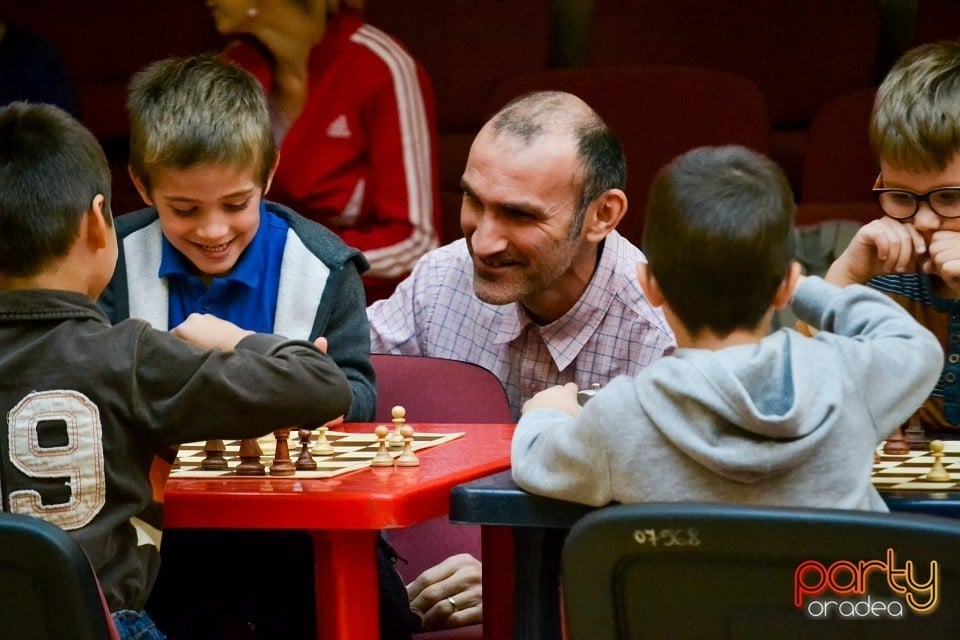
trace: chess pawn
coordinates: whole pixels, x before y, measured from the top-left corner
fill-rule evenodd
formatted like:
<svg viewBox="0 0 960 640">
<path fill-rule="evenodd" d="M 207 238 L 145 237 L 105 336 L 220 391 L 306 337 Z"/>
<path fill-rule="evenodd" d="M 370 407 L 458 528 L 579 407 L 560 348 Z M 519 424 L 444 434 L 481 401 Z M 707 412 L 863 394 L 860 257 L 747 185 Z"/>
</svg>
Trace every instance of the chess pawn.
<svg viewBox="0 0 960 640">
<path fill-rule="evenodd" d="M 371 466 L 376 467 L 394 467 L 394 461 L 392 456 L 387 449 L 386 439 L 389 433 L 389 427 L 385 425 L 380 425 L 375 428 L 374 432 L 378 440 L 379 446 L 377 452 L 371 462 Z"/>
<path fill-rule="evenodd" d="M 311 430 L 308 428 L 299 428 L 298 433 L 300 448 L 300 453 L 295 465 L 296 470 L 305 471 L 315 471 L 318 466 L 316 462 L 313 458 L 310 451 L 310 442 Z"/>
<path fill-rule="evenodd" d="M 413 453 L 412 446 L 414 431 L 413 427 L 409 425 L 403 425 L 400 430 L 403 441 L 403 451 L 396 461 L 397 466 L 406 467 L 419 466 L 420 462 L 418 457 Z"/>
<path fill-rule="evenodd" d="M 329 431 L 327 426 L 321 426 L 319 429 L 319 433 L 318 438 L 313 448 L 313 452 L 319 455 L 334 455 L 334 449 L 327 439 L 325 434 Z"/>
<path fill-rule="evenodd" d="M 388 439 L 388 446 L 392 448 L 398 448 L 403 446 L 404 442 L 401 429 L 406 422 L 405 417 L 405 407 L 398 405 L 391 408 L 392 421 L 394 425 L 394 429 Z"/>
<path fill-rule="evenodd" d="M 952 480 L 950 475 L 943 465 L 942 459 L 943 455 L 944 443 L 940 440 L 934 440 L 929 443 L 929 448 L 934 461 L 930 471 L 926 474 L 925 479 L 934 482 L 948 482 Z"/>
</svg>

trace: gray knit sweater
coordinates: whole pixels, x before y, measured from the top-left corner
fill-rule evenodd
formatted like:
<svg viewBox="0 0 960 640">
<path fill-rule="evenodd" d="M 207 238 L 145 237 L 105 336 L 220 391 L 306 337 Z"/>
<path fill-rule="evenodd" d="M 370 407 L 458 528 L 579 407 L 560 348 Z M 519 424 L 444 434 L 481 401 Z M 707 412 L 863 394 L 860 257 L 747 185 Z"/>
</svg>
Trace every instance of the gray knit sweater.
<svg viewBox="0 0 960 640">
<path fill-rule="evenodd" d="M 757 343 L 719 350 L 681 349 L 651 365 L 635 377 L 619 376 L 593 397 L 576 419 L 556 409 L 534 409 L 520 419 L 512 444 L 513 477 L 519 486 L 538 494 L 598 506 L 611 502 L 698 501 L 887 510 L 870 481 L 874 448 L 911 415 L 933 389 L 942 367 L 942 350 L 936 338 L 884 295 L 858 285 L 840 289 L 812 276 L 799 285 L 792 306 L 797 317 L 822 331 L 813 339 L 783 328 Z"/>
</svg>

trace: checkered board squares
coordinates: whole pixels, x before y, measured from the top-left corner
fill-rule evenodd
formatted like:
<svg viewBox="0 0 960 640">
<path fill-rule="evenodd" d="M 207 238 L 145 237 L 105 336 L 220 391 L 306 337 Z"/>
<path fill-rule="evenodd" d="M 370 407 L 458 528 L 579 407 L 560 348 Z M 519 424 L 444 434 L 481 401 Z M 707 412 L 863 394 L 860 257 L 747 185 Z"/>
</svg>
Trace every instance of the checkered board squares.
<svg viewBox="0 0 960 640">
<path fill-rule="evenodd" d="M 874 486 L 879 490 L 912 490 L 943 491 L 960 489 L 960 441 L 947 441 L 944 444 L 942 463 L 951 477 L 951 481 L 943 482 L 927 481 L 924 477 L 934 463 L 934 457 L 927 451 L 913 451 L 904 455 L 892 455 L 883 453 L 881 445 L 877 450 L 878 462 L 874 463 L 872 479 Z"/>
<path fill-rule="evenodd" d="M 296 471 L 295 475 L 284 477 L 311 479 L 331 478 L 349 472 L 368 468 L 379 446 L 375 434 L 352 433 L 328 431 L 325 437 L 334 449 L 334 454 L 322 455 L 315 450 L 318 433 L 314 432 L 311 437 L 311 451 L 318 468 L 314 471 Z M 170 472 L 170 478 L 215 478 L 219 477 L 244 478 L 262 478 L 263 476 L 236 475 L 234 471 L 240 461 L 238 455 L 240 440 L 225 441 L 226 450 L 224 456 L 228 463 L 228 470 L 208 471 L 199 468 L 205 457 L 203 441 L 180 445 L 177 464 Z M 463 432 L 441 434 L 424 432 L 413 434 L 412 450 L 417 451 L 446 443 L 463 436 Z M 277 439 L 271 434 L 257 439 L 263 452 L 260 460 L 269 473 L 269 466 L 273 460 Z M 291 461 L 295 463 L 300 453 L 301 444 L 296 429 L 292 429 L 288 441 Z M 402 447 L 388 449 L 394 458 L 400 455 Z"/>
</svg>

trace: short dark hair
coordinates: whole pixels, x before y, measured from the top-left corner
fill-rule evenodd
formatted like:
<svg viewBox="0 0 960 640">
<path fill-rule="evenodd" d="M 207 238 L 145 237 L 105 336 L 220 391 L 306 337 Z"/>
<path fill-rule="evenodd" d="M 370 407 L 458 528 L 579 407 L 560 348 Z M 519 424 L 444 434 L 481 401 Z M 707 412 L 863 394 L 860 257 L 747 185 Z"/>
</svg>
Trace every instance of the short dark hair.
<svg viewBox="0 0 960 640">
<path fill-rule="evenodd" d="M 724 337 L 736 329 L 754 329 L 769 309 L 776 291 L 786 276 L 795 251 L 794 222 L 795 206 L 790 186 L 782 170 L 772 161 L 760 154 L 739 146 L 697 148 L 682 155 L 660 170 L 652 184 L 641 243 L 650 269 L 670 307 L 692 336 L 707 328 Z"/>
<path fill-rule="evenodd" d="M 609 189 L 626 190 L 627 174 L 626 159 L 619 140 L 612 130 L 598 117 L 598 121 L 591 121 L 577 128 L 578 154 L 584 164 L 585 170 L 578 207 L 574 215 L 573 232 L 578 235 L 583 224 L 588 205 Z"/>
<path fill-rule="evenodd" d="M 519 96 L 510 101 L 491 119 L 494 129 L 498 134 L 507 133 L 528 144 L 547 131 L 550 126 L 559 126 L 568 131 L 577 144 L 577 156 L 583 165 L 583 175 L 577 207 L 573 215 L 570 231 L 571 238 L 579 235 L 590 203 L 609 189 L 626 190 L 627 174 L 626 159 L 621 145 L 616 135 L 592 108 L 575 95 L 559 91 L 538 91 Z"/>
<path fill-rule="evenodd" d="M 0 272 L 13 277 L 29 277 L 35 275 L 52 262 L 66 255 L 77 238 L 83 216 L 90 208 L 94 197 L 101 193 L 105 199 L 104 211 L 108 226 L 113 223 L 108 210 L 111 194 L 111 174 L 103 149 L 92 133 L 65 111 L 53 105 L 14 102 L 0 109 Z"/>
</svg>

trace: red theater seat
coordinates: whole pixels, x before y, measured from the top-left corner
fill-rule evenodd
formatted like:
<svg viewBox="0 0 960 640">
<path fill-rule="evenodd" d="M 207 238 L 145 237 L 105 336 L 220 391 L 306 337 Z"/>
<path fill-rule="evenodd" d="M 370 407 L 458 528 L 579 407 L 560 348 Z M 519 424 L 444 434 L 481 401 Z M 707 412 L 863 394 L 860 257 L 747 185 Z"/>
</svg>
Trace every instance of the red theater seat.
<svg viewBox="0 0 960 640">
<path fill-rule="evenodd" d="M 810 225 L 828 220 L 843 219 L 864 223 L 881 216 L 881 211 L 872 198 L 871 189 L 878 174 L 879 168 L 869 144 L 868 128 L 876 89 L 870 88 L 841 95 L 825 103 L 812 121 L 803 167 L 801 195 L 797 213 L 797 225 Z"/>
<path fill-rule="evenodd" d="M 648 188 L 657 170 L 677 155 L 697 146 L 739 144 L 766 153 L 769 131 L 764 98 L 758 87 L 747 78 L 722 71 L 684 67 L 634 66 L 620 67 L 558 69 L 509 79 L 499 86 L 487 102 L 491 113 L 514 97 L 535 90 L 563 90 L 579 96 L 592 106 L 619 137 L 627 159 L 629 211 L 618 227 L 621 233 L 636 243 L 640 240 Z"/>
<path fill-rule="evenodd" d="M 505 391 L 499 379 L 491 372 L 475 364 L 440 358 L 399 355 L 371 354 L 371 361 L 376 374 L 378 397 L 375 420 L 390 424 L 392 407 L 401 404 L 405 409 L 408 422 L 477 423 L 512 423 L 513 419 Z M 445 516 L 410 527 L 386 532 L 389 542 L 408 563 L 398 563 L 397 567 L 405 582 L 410 582 L 422 572 L 452 555 L 466 552 L 481 558 L 479 527 L 451 524 Z M 479 637 L 480 626 L 476 626 L 423 636 L 452 639 Z M 496 566 L 491 564 L 486 570 L 496 570 Z"/>
<path fill-rule="evenodd" d="M 462 236 L 459 226 L 460 191 L 459 184 L 473 137 L 490 114 L 485 109 L 486 99 L 497 84 L 508 77 L 546 69 L 549 63 L 551 28 L 551 0 L 526 0 L 519 2 L 500 0 L 366 0 L 364 11 L 367 21 L 401 40 L 424 67 L 431 78 L 436 97 L 444 242 Z"/>
<path fill-rule="evenodd" d="M 880 3 L 875 0 L 853 0 L 842 2 L 831 0 L 780 1 L 758 0 L 673 0 L 593 0 L 593 17 L 586 40 L 586 63 L 592 66 L 635 64 L 666 64 L 705 67 L 739 73 L 755 81 L 766 97 L 772 129 L 770 155 L 782 165 L 797 187 L 804 148 L 806 128 L 821 105 L 836 95 L 870 86 L 875 82 L 880 38 Z"/>
<path fill-rule="evenodd" d="M 113 173 L 113 213 L 118 214 L 144 206 L 126 172 L 129 129 L 126 105 L 128 83 L 134 73 L 153 61 L 173 55 L 183 55 L 221 49 L 221 44 L 208 9 L 198 0 L 170 0 L 160 3 L 131 2 L 127 0 L 99 0 L 95 2 L 67 2 L 60 0 L 30 0 L 21 2 L 5 2 L 0 10 L 0 19 L 44 36 L 54 44 L 64 62 L 78 98 L 81 120 L 104 145 Z"/>
</svg>

